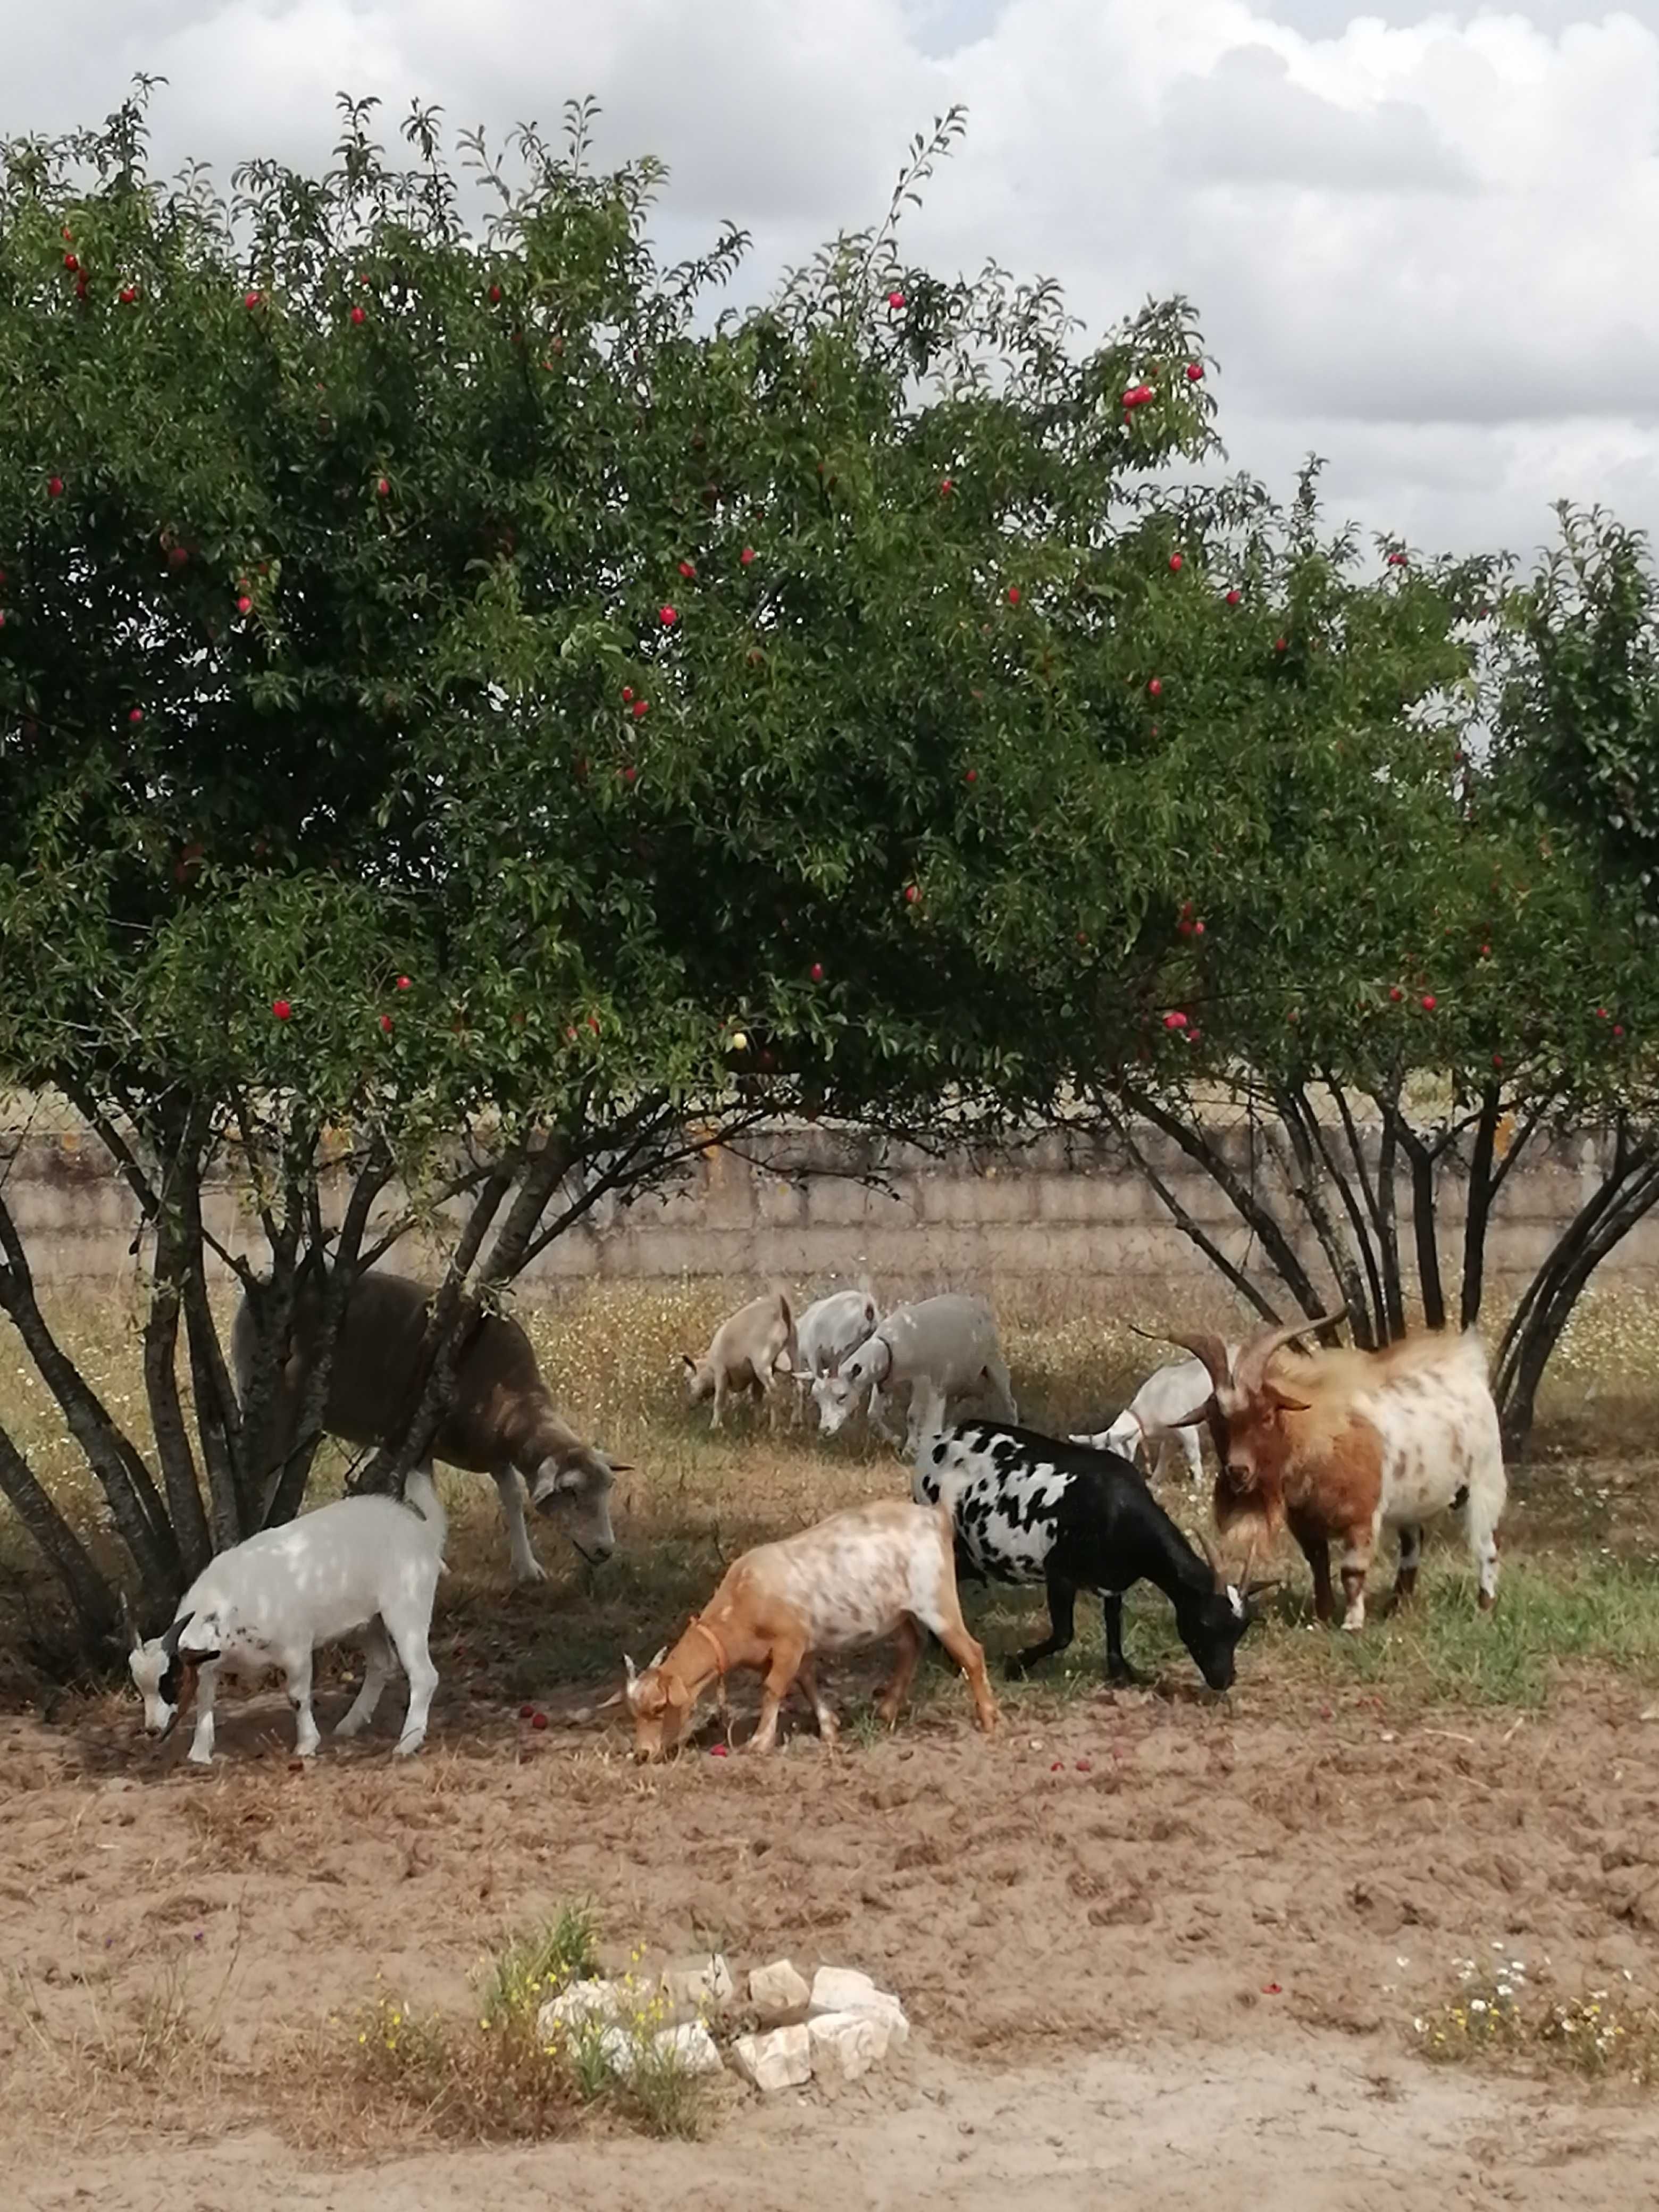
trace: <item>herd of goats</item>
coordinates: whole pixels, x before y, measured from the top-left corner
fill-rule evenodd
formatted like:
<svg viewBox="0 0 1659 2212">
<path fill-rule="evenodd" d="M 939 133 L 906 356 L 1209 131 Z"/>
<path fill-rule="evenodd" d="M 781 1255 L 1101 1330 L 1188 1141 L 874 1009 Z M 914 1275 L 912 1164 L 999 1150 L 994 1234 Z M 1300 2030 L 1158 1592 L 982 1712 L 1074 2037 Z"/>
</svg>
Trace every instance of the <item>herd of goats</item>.
<svg viewBox="0 0 1659 2212">
<path fill-rule="evenodd" d="M 905 1405 L 912 1496 L 857 1506 L 740 1556 L 676 1642 L 641 1670 L 628 1659 L 623 1689 L 639 1759 L 660 1758 L 683 1740 L 701 1695 L 743 1669 L 762 1675 L 761 1716 L 746 1748 L 771 1748 L 782 1700 L 799 1682 L 828 1741 L 836 1731 L 816 1671 L 818 1656 L 893 1636 L 899 1655 L 878 1711 L 895 1722 L 929 1631 L 968 1677 L 981 1729 L 998 1720 L 981 1650 L 963 1626 L 957 1579 L 1047 1586 L 1049 1635 L 1006 1662 L 1014 1675 L 1070 1645 L 1079 1592 L 1103 1601 L 1109 1680 L 1133 1680 L 1121 1640 L 1123 1594 L 1144 1580 L 1170 1598 L 1181 1638 L 1212 1690 L 1225 1691 L 1264 1584 L 1249 1579 L 1257 1549 L 1287 1530 L 1310 1564 L 1318 1618 L 1334 1617 L 1328 1547 L 1338 1544 L 1346 1629 L 1363 1626 L 1366 1577 L 1382 1531 L 1397 1536 L 1399 1600 L 1413 1593 L 1425 1522 L 1445 1511 L 1460 1520 L 1475 1565 L 1480 1606 L 1494 1602 L 1505 1483 L 1499 1425 L 1475 1335 L 1426 1331 L 1377 1351 L 1292 1347 L 1342 1315 L 1269 1328 L 1236 1345 L 1208 1334 L 1170 1337 L 1188 1356 L 1158 1368 L 1108 1430 L 1060 1439 L 1022 1428 L 988 1304 L 953 1292 L 902 1304 L 884 1316 L 864 1288 L 835 1291 L 797 1314 L 781 1289 L 750 1301 L 721 1324 L 701 1358 L 684 1355 L 688 1396 L 720 1425 L 734 1392 L 805 1420 L 810 1403 L 831 1434 L 857 1413 L 891 1441 L 890 1409 Z M 410 1692 L 398 1755 L 421 1747 L 437 1678 L 427 1641 L 447 1527 L 428 1463 L 411 1471 L 402 1498 L 349 1494 L 217 1555 L 186 1591 L 163 1635 L 134 1641 L 129 1663 L 151 1734 L 164 1734 L 194 1698 L 193 1763 L 212 1759 L 216 1681 L 283 1674 L 295 1712 L 299 1756 L 316 1752 L 312 1656 L 319 1645 L 350 1639 L 365 1653 L 365 1680 L 335 1734 L 349 1737 L 368 1726 L 398 1663 Z M 519 1579 L 542 1577 L 526 1528 L 526 1498 L 594 1563 L 615 1549 L 609 1500 L 620 1463 L 575 1435 L 556 1412 L 526 1333 L 509 1316 L 484 1317 L 455 1365 L 453 1400 L 429 1457 L 495 1478 Z M 430 1292 L 410 1279 L 375 1272 L 354 1286 L 330 1370 L 324 1425 L 348 1443 L 380 1444 L 416 1371 Z M 1197 1549 L 1155 1498 L 1136 1461 L 1180 1448 L 1196 1483 L 1205 1428 L 1218 1462 L 1212 1503 L 1218 1536 L 1249 1543 L 1244 1570 L 1231 1580 L 1209 1540 Z M 314 1291 L 296 1300 L 279 1382 L 278 1459 L 291 1448 L 317 1347 L 320 1301 Z M 256 1348 L 255 1319 L 245 1300 L 233 1328 L 233 1365 L 246 1395 Z M 992 1418 L 951 1418 L 970 1400 L 991 1402 Z"/>
</svg>

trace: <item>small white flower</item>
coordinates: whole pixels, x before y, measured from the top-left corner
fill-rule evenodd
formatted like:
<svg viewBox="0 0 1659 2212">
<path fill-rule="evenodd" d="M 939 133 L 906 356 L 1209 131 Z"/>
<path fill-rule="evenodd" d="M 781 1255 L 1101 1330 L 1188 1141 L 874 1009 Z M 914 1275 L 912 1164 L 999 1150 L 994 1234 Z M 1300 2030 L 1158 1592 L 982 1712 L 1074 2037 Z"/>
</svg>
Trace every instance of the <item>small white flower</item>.
<svg viewBox="0 0 1659 2212">
<path fill-rule="evenodd" d="M 1410 1960 L 1408 1957 L 1404 1955 L 1396 1955 L 1396 1964 L 1398 1967 L 1404 1968 L 1409 1966 Z"/>
<path fill-rule="evenodd" d="M 1485 2000 L 1476 1998 L 1470 2001 L 1470 2009 L 1472 2013 L 1480 2014 L 1485 2014 L 1488 2008 Z"/>
</svg>

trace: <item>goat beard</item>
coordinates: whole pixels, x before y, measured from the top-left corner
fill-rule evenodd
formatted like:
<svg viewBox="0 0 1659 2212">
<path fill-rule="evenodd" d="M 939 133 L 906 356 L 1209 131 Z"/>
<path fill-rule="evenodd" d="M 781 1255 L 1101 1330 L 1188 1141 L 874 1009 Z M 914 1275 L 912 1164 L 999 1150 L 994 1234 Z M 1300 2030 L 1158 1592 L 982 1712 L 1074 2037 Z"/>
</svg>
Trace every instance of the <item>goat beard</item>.
<svg viewBox="0 0 1659 2212">
<path fill-rule="evenodd" d="M 1282 1530 L 1285 1516 L 1283 1493 L 1278 1483 L 1262 1483 L 1259 1476 L 1249 1485 L 1236 1483 L 1224 1470 L 1218 1476 L 1213 1491 L 1212 1508 L 1218 1532 L 1224 1537 L 1241 1534 L 1258 1542 L 1265 1549 L 1271 1547 Z"/>
</svg>

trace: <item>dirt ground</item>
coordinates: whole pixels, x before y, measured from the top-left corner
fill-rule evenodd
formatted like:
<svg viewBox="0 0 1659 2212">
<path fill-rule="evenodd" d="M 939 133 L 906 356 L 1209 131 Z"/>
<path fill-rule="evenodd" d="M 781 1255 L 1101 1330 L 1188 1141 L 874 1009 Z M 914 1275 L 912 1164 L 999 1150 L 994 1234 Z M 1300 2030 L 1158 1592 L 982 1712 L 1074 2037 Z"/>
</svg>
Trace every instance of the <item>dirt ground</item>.
<svg viewBox="0 0 1659 2212">
<path fill-rule="evenodd" d="M 1414 1617 L 1375 1615 L 1359 1640 L 1312 1627 L 1297 1562 L 1222 1701 L 1204 1694 L 1158 1599 L 1131 1600 L 1127 1643 L 1158 1686 L 1109 1694 L 1098 1686 L 1098 1626 L 1038 1684 L 1005 1686 L 999 1737 L 973 1732 L 963 1685 L 927 1662 L 915 1708 L 889 1738 L 860 1706 L 880 1659 L 830 1678 L 848 1725 L 831 1754 L 803 1717 L 773 1760 L 712 1757 L 714 1717 L 676 1765 L 640 1771 L 599 1698 L 681 1625 L 742 1545 L 902 1480 L 892 1457 L 738 1425 L 719 1439 L 683 1407 L 676 1347 L 702 1316 L 684 1299 L 630 1300 L 537 1319 L 544 1358 L 575 1418 L 639 1467 L 619 1500 L 617 1557 L 595 1577 L 538 1527 L 548 1583 L 513 1591 L 490 1486 L 447 1477 L 453 1536 L 432 1634 L 441 1684 L 426 1750 L 394 1765 L 400 1682 L 372 1733 L 297 1771 L 281 1696 L 222 1699 L 215 1769 L 185 1768 L 186 1733 L 147 1743 L 131 1696 L 51 1690 L 25 1639 L 42 1613 L 26 1584 L 0 1677 L 0 2212 L 429 2212 L 741 2203 L 746 2212 L 843 2212 L 848 2206 L 1231 2208 L 1272 2189 L 1282 2212 L 1472 2204 L 1659 2206 L 1659 2095 L 1581 2078 L 1530 2050 L 1510 2065 L 1430 2063 L 1413 2023 L 1457 1997 L 1459 1960 L 1518 1960 L 1540 1996 L 1659 1988 L 1659 1462 L 1650 1454 L 1653 1341 L 1645 1311 L 1600 1333 L 1626 1368 L 1572 1382 L 1573 1416 L 1516 1480 L 1498 1614 L 1475 1615 L 1466 1562 L 1436 1547 Z M 903 1998 L 915 2033 L 902 2059 L 848 2090 L 718 2094 L 700 2142 L 657 2141 L 592 2119 L 559 2139 L 496 2147 L 450 2138 L 363 2094 L 351 2027 L 377 1992 L 466 2018 L 483 1960 L 572 1899 L 595 1906 L 607 1967 L 719 1947 L 738 1975 L 777 1956 L 863 1968 Z M 1123 1360 L 1085 1318 L 1006 1325 L 1023 1405 L 1059 1428 L 1121 1401 Z M 1042 1598 L 965 1591 L 965 1607 L 994 1661 L 1029 1638 Z M 131 1329 L 93 1313 L 75 1316 L 113 1401 L 134 1388 Z M 91 1526 L 49 1409 L 27 1401 L 10 1416 Z M 350 1695 L 332 1662 L 319 1674 L 325 1730 Z M 1611 1391 L 1642 1389 L 1621 1434 Z"/>
<path fill-rule="evenodd" d="M 1227 1704 L 1136 1691 L 1013 1711 L 1000 1740 L 981 1742 L 939 1687 L 908 1732 L 831 1756 L 803 1733 L 772 1763 L 691 1754 L 665 1772 L 635 1771 L 601 1723 L 526 1729 L 510 1711 L 475 1711 L 472 1738 L 393 1770 L 384 1744 L 334 1750 L 307 1773 L 289 1771 L 286 1716 L 274 1698 L 248 1704 L 222 1732 L 230 1756 L 210 1778 L 179 1768 L 182 1744 L 134 1745 L 129 1717 L 71 1740 L 21 1719 L 0 1735 L 7 1797 L 0 1950 L 55 2021 L 48 2046 L 5 2022 L 11 2204 L 185 2212 L 543 2204 L 662 2205 L 740 2185 L 748 2206 L 1096 2204 L 1106 2188 L 1145 2206 L 1186 2204 L 1200 2180 L 1236 2203 L 1268 2181 L 1286 2209 L 1459 2203 L 1658 2203 L 1659 2112 L 1650 2105 L 1427 2064 L 1410 2049 L 1413 2009 L 1444 1996 L 1455 1960 L 1499 1949 L 1564 1989 L 1659 1968 L 1659 1792 L 1650 1730 L 1626 1689 L 1567 1688 L 1544 1717 L 1491 1712 L 1390 1727 L 1364 1693 L 1300 1714 L 1247 1686 Z M 413 1998 L 453 1998 L 502 1930 L 575 1894 L 594 1899 L 604 1926 L 665 1953 L 717 1943 L 743 1968 L 775 1956 L 860 1966 L 903 1996 L 916 2032 L 900 2068 L 845 2091 L 736 2104 L 701 2145 L 605 2138 L 507 2149 L 374 2147 L 370 2162 L 343 2165 L 326 2104 L 286 2097 L 270 2039 L 338 2037 L 328 2017 L 359 2001 L 377 1974 Z M 169 1970 L 225 1996 L 222 2054 L 161 2112 L 76 2064 L 87 2022 Z"/>
</svg>

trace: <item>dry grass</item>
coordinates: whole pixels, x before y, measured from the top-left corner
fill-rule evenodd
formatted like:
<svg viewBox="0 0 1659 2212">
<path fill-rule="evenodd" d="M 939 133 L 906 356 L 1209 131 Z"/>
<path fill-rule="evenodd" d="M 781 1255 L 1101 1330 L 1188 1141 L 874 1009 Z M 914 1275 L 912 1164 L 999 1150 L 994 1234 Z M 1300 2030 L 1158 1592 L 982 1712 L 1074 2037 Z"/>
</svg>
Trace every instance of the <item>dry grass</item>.
<svg viewBox="0 0 1659 2212">
<path fill-rule="evenodd" d="M 892 1455 L 844 1436 L 826 1441 L 739 1409 L 723 1434 L 710 1434 L 708 1409 L 688 1409 L 678 1364 L 681 1346 L 698 1347 L 737 1292 L 708 1284 L 669 1287 L 600 1285 L 522 1312 L 556 1398 L 577 1425 L 638 1469 L 618 1486 L 618 1553 L 602 1571 L 589 1570 L 544 1525 L 535 1532 L 551 1586 L 526 1592 L 504 1589 L 505 1543 L 492 1486 L 471 1477 L 444 1477 L 454 1527 L 433 1647 L 444 1682 L 479 1704 L 482 1725 L 500 1727 L 499 1706 L 547 1703 L 553 1685 L 586 1702 L 614 1687 L 624 1649 L 642 1658 L 681 1626 L 741 1548 L 850 1503 L 902 1488 L 905 1474 Z M 1539 1454 L 1516 1474 L 1505 1538 L 1506 1586 L 1495 1620 L 1476 1617 L 1462 1556 L 1432 1538 L 1419 1606 L 1351 1639 L 1310 1632 L 1300 1557 L 1287 1553 L 1288 1584 L 1243 1656 L 1243 1672 L 1335 1692 L 1364 1687 L 1402 1705 L 1450 1701 L 1537 1705 L 1563 1664 L 1617 1668 L 1659 1681 L 1659 1528 L 1650 1424 L 1659 1358 L 1659 1309 L 1638 1294 L 1606 1292 L 1585 1299 L 1563 1346 L 1544 1403 Z M 1055 1430 L 1103 1425 L 1157 1355 L 1124 1319 L 1039 1291 L 1015 1290 L 997 1303 L 1024 1418 Z M 0 1372 L 0 1414 L 73 1521 L 101 1544 L 95 1487 L 33 1372 L 14 1344 Z M 112 1299 L 60 1299 L 52 1316 L 111 1407 L 145 1439 L 137 1315 Z M 52 1616 L 52 1592 L 0 1506 L 0 1586 L 21 1596 L 0 1636 L 0 1702 L 40 1695 L 47 1686 L 21 1663 L 29 1634 Z M 1098 1624 L 1089 1609 L 1073 1653 L 1006 1697 L 1040 1712 L 1091 1688 L 1098 1678 Z M 1042 1595 L 968 1590 L 969 1617 L 994 1654 L 1029 1639 Z M 258 1817 L 196 1802 L 188 1813 L 216 1866 L 257 1864 L 263 1847 Z M 1192 1674 L 1162 1601 L 1145 1591 L 1131 1601 L 1131 1654 L 1183 1680 Z M 317 1498 L 339 1486 L 347 1456 L 331 1446 L 320 1462 Z M 1206 1503 L 1176 1490 L 1166 1500 L 1190 1529 L 1201 1525 Z M 923 1707 L 957 1687 L 936 1665 L 921 1678 Z M 342 1680 L 345 1660 L 322 1656 L 323 1686 Z M 868 1718 L 853 1705 L 854 1738 Z"/>
<path fill-rule="evenodd" d="M 53 1971 L 51 1997 L 27 1972 L 7 1976 L 4 1996 L 17 2041 L 33 2059 L 37 2100 L 45 2100 L 59 2122 L 79 2133 L 93 2112 L 101 2118 L 174 2107 L 185 2112 L 219 2100 L 230 2069 L 224 2046 L 225 2012 L 238 1972 L 241 1947 L 240 1920 L 232 1933 L 228 1954 L 210 1968 L 190 1948 L 178 1948 L 142 1966 L 134 1983 L 103 1950 L 78 1937 Z"/>
</svg>

